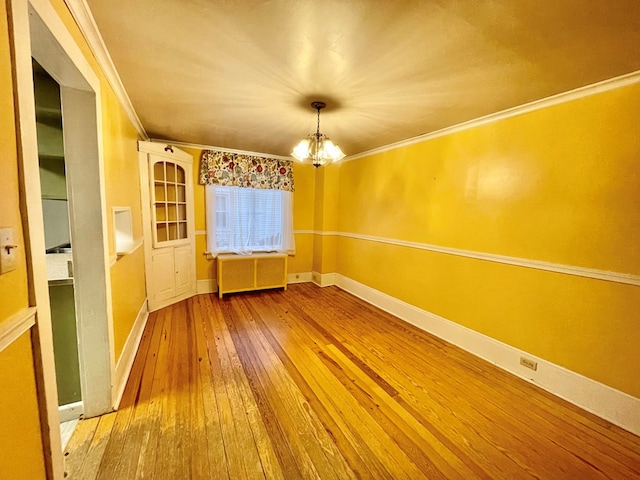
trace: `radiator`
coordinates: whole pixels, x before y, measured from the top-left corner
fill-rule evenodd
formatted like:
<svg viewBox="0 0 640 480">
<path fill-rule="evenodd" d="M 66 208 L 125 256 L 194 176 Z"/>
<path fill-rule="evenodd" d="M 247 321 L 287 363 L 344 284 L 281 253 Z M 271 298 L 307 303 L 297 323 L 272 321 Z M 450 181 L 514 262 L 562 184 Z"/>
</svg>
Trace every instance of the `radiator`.
<svg viewBox="0 0 640 480">
<path fill-rule="evenodd" d="M 236 292 L 283 287 L 286 291 L 287 281 L 287 255 L 278 253 L 267 253 L 263 254 L 243 255 L 227 254 L 217 256 L 217 282 L 219 298 L 222 298 L 223 294 Z"/>
</svg>

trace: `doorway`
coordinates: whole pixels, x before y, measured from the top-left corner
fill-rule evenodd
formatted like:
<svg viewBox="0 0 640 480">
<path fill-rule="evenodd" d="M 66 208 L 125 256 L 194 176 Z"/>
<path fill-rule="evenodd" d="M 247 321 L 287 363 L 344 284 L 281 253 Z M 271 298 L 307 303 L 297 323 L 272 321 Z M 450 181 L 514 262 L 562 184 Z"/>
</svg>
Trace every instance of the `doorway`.
<svg viewBox="0 0 640 480">
<path fill-rule="evenodd" d="M 83 411 L 80 376 L 77 329 L 73 275 L 72 242 L 69 218 L 68 195 L 64 154 L 63 127 L 60 94 L 60 86 L 47 71 L 34 60 L 33 65 L 33 73 L 38 149 L 47 270 L 55 363 L 57 392 L 61 429 L 62 448 L 64 449 Z"/>
</svg>

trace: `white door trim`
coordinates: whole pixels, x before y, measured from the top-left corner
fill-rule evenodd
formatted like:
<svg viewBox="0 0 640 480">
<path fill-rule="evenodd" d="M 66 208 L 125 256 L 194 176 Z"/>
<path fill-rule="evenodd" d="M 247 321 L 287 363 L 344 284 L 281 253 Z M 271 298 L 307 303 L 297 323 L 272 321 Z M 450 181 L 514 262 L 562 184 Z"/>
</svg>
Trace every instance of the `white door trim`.
<svg viewBox="0 0 640 480">
<path fill-rule="evenodd" d="M 112 379 L 115 371 L 115 364 L 110 277 L 110 268 L 103 161 L 98 145 L 102 144 L 100 137 L 101 128 L 100 111 L 96 106 L 100 99 L 99 91 L 91 92 L 73 89 L 61 86 L 66 171 L 69 199 L 70 222 L 74 268 L 74 293 L 78 331 L 81 390 L 85 417 L 92 417 L 111 411 L 113 407 Z"/>
</svg>

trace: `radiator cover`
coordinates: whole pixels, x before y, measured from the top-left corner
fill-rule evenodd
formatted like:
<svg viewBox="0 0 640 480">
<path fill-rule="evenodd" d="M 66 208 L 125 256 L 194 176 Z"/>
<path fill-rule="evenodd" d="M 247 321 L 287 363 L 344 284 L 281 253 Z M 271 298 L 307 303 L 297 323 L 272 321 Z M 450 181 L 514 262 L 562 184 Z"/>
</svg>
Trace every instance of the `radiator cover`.
<svg viewBox="0 0 640 480">
<path fill-rule="evenodd" d="M 281 287 L 286 290 L 287 282 L 287 255 L 279 253 L 265 253 L 248 255 L 225 254 L 217 256 L 217 280 L 219 299 L 226 293 L 229 293 Z"/>
</svg>

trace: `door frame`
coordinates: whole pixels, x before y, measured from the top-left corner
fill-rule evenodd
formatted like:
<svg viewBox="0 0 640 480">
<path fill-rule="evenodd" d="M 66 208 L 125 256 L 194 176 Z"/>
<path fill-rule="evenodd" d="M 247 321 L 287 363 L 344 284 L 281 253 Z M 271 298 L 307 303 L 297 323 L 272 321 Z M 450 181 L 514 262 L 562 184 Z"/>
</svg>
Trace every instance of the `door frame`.
<svg viewBox="0 0 640 480">
<path fill-rule="evenodd" d="M 102 138 L 100 81 L 49 0 L 9 0 L 12 51 L 14 64 L 14 89 L 18 136 L 18 156 L 22 212 L 26 241 L 26 256 L 29 273 L 29 304 L 37 308 L 36 323 L 32 330 L 33 351 L 45 461 L 48 478 L 63 478 L 63 458 L 61 446 L 44 236 L 31 57 L 35 58 L 60 85 L 68 185 L 70 193 L 69 204 L 74 266 L 74 275 L 81 383 L 85 416 L 96 416 L 113 410 L 112 380 L 115 368 L 107 225 Z"/>
</svg>

